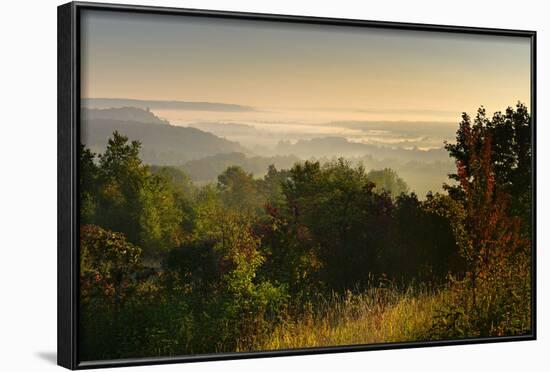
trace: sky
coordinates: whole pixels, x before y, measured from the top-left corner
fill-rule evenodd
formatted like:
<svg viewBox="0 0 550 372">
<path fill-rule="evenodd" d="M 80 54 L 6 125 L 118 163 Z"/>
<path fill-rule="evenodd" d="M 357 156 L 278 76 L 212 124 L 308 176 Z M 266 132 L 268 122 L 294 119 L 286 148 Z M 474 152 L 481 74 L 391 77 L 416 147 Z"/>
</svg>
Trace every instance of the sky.
<svg viewBox="0 0 550 372">
<path fill-rule="evenodd" d="M 518 101 L 530 104 L 530 42 L 528 38 L 454 34 L 317 25 L 112 12 L 85 10 L 81 19 L 81 93 L 83 98 L 120 98 L 217 102 L 251 106 L 263 113 L 276 113 L 303 118 L 312 117 L 319 121 L 341 119 L 414 120 L 447 120 L 458 119 L 462 111 L 473 112 L 482 104 L 490 111 L 502 110 Z M 198 113 L 194 114 L 181 120 L 198 120 Z M 212 119 L 222 119 L 219 113 L 213 114 Z"/>
</svg>

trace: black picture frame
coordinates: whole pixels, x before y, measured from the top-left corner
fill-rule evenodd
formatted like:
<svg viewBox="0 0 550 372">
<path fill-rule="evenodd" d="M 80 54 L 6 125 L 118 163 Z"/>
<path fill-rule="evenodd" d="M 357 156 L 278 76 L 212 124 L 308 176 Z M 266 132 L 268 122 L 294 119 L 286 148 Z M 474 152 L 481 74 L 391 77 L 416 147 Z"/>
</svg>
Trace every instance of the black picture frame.
<svg viewBox="0 0 550 372">
<path fill-rule="evenodd" d="M 79 2 L 71 2 L 58 7 L 58 189 L 58 315 L 57 356 L 59 365 L 71 369 L 132 366 L 205 361 L 314 354 L 437 346 L 532 340 L 536 339 L 536 151 L 536 32 L 532 31 L 389 22 L 282 15 L 144 6 Z M 333 25 L 413 31 L 433 31 L 451 33 L 523 37 L 531 40 L 531 74 L 532 162 L 532 295 L 532 333 L 527 335 L 418 342 L 406 342 L 283 350 L 207 354 L 172 357 L 163 357 L 81 362 L 78 354 L 79 242 L 79 192 L 78 188 L 79 170 L 78 158 L 80 131 L 80 13 L 87 9 L 119 12 L 182 15 L 186 16 L 325 25 L 329 27 Z"/>
</svg>

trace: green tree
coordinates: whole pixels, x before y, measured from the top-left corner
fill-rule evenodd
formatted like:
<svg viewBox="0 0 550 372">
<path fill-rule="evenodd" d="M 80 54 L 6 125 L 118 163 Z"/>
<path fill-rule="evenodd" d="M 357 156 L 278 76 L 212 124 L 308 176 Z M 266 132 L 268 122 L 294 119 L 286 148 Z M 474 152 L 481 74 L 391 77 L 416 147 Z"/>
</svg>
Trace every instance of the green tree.
<svg viewBox="0 0 550 372">
<path fill-rule="evenodd" d="M 141 243 L 139 218 L 142 209 L 140 203 L 142 190 L 146 187 L 147 179 L 147 168 L 143 166 L 139 157 L 140 143 L 136 141 L 128 143 L 128 138 L 114 131 L 113 137 L 109 139 L 107 147 L 104 153 L 99 155 L 99 184 L 97 196 L 98 209 L 94 223 L 98 225 L 114 231 L 123 232 L 131 242 L 137 244 Z"/>
<path fill-rule="evenodd" d="M 144 247 L 148 248 L 148 255 L 155 256 L 160 253 L 165 252 L 169 249 L 179 245 L 184 237 L 181 229 L 182 223 L 182 210 L 179 209 L 173 194 L 165 181 L 161 177 L 153 175 L 149 175 L 144 186 L 140 191 L 138 202 L 140 210 L 138 217 L 140 231 L 139 232 L 139 241 Z"/>
<path fill-rule="evenodd" d="M 201 327 L 202 335 L 196 346 L 201 351 L 222 351 L 249 350 L 253 345 L 255 338 L 265 336 L 275 324 L 274 318 L 286 301 L 284 288 L 273 285 L 268 281 L 257 276 L 258 270 L 264 264 L 265 259 L 260 250 L 260 239 L 253 233 L 251 215 L 236 208 L 226 206 L 220 198 L 218 189 L 206 189 L 202 194 L 198 203 L 195 240 L 171 251 L 164 265 L 176 273 L 179 286 L 193 299 L 195 316 Z"/>
<path fill-rule="evenodd" d="M 140 145 L 138 141 L 128 142 L 128 138 L 115 131 L 104 153 L 98 155 L 98 165 L 94 161 L 94 155 L 85 148 L 81 151 L 81 160 L 84 165 L 82 169 L 82 184 L 85 185 L 81 198 L 86 204 L 85 221 L 98 225 L 111 230 L 124 233 L 129 241 L 142 247 L 146 256 L 155 257 L 170 248 L 178 245 L 182 238 L 181 226 L 183 217 L 182 211 L 178 206 L 167 179 L 160 176 L 151 174 L 149 167 L 143 164 L 139 157 Z"/>
<path fill-rule="evenodd" d="M 307 256 L 319 258 L 320 264 L 312 260 L 312 268 L 317 266 L 321 267 L 319 274 L 329 289 L 340 290 L 352 288 L 360 284 L 366 285 L 371 275 L 381 274 L 383 269 L 381 262 L 384 248 L 392 244 L 392 235 L 393 224 L 392 213 L 393 203 L 388 193 L 373 193 L 374 184 L 369 181 L 363 167 L 354 167 L 342 159 L 322 166 L 317 162 L 307 162 L 295 165 L 290 171 L 290 177 L 283 188 L 287 202 L 284 212 L 291 227 L 288 231 L 296 235 L 300 245 L 309 249 Z"/>
<path fill-rule="evenodd" d="M 289 178 L 290 174 L 288 170 L 282 169 L 278 169 L 273 165 L 269 165 L 268 169 L 266 174 L 262 180 L 258 182 L 258 187 L 260 191 L 265 197 L 267 202 L 273 205 L 282 205 L 285 201 L 283 191 L 283 185 Z"/>
<path fill-rule="evenodd" d="M 151 166 L 152 173 L 162 179 L 162 184 L 166 185 L 169 191 L 173 196 L 174 203 L 177 210 L 181 211 L 181 238 L 185 239 L 189 238 L 189 234 L 193 231 L 195 220 L 195 199 L 198 191 L 187 174 L 178 168 L 169 166 Z"/>
<path fill-rule="evenodd" d="M 257 183 L 254 179 L 252 174 L 245 172 L 240 166 L 230 166 L 218 176 L 218 187 L 221 193 L 222 200 L 229 207 L 241 209 L 249 213 L 258 214 L 263 208 L 265 200 L 259 191 Z"/>
<path fill-rule="evenodd" d="M 402 194 L 406 194 L 409 190 L 407 185 L 405 181 L 397 175 L 397 174 L 394 170 L 389 168 L 386 168 L 382 170 L 372 170 L 368 172 L 367 177 L 369 181 L 375 184 L 375 191 L 380 193 L 387 192 L 394 198 Z"/>
<path fill-rule="evenodd" d="M 79 180 L 80 202 L 80 213 L 81 223 L 84 224 L 90 223 L 95 220 L 96 216 L 98 184 L 99 172 L 98 166 L 95 163 L 96 154 L 95 154 L 81 144 L 80 146 L 79 159 Z"/>
</svg>

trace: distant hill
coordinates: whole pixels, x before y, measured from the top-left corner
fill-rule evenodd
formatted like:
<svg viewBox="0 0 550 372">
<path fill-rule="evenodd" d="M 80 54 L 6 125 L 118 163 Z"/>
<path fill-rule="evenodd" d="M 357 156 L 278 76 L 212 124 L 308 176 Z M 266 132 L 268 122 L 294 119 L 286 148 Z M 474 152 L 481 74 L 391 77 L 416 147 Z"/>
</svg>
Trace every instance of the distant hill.
<svg viewBox="0 0 550 372">
<path fill-rule="evenodd" d="M 87 108 L 81 111 L 81 118 L 88 121 L 93 120 L 113 120 L 134 122 L 164 125 L 169 125 L 168 121 L 159 118 L 149 111 L 134 107 L 121 107 L 119 108 L 91 109 Z"/>
<path fill-rule="evenodd" d="M 323 157 L 357 157 L 366 155 L 370 155 L 378 159 L 402 159 L 422 161 L 447 161 L 449 158 L 448 153 L 443 149 L 424 150 L 414 149 L 395 148 L 370 144 L 351 142 L 342 137 L 324 137 L 305 140 L 300 140 L 295 143 L 287 141 L 280 141 L 273 152 L 281 154 L 295 155 L 304 159 L 314 157 L 318 158 Z"/>
<path fill-rule="evenodd" d="M 172 101 L 156 100 L 144 100 L 120 98 L 82 98 L 82 106 L 90 108 L 105 108 L 128 107 L 135 107 L 143 109 L 149 108 L 154 109 L 196 110 L 201 111 L 234 112 L 245 112 L 256 111 L 255 109 L 249 106 L 245 106 L 236 104 L 209 102 Z"/>
<path fill-rule="evenodd" d="M 332 121 L 324 125 L 342 127 L 362 131 L 367 133 L 375 131 L 392 132 L 402 136 L 413 136 L 432 137 L 440 139 L 446 139 L 451 140 L 455 138 L 457 123 L 454 121 Z"/>
<path fill-rule="evenodd" d="M 258 129 L 251 125 L 247 124 L 235 123 L 213 122 L 198 122 L 189 124 L 188 126 L 196 128 L 205 131 L 213 133 L 219 136 L 252 136 L 258 132 Z"/>
<path fill-rule="evenodd" d="M 221 138 L 209 133 L 193 128 L 173 126 L 149 112 L 138 108 L 125 108 L 123 109 L 99 110 L 83 109 L 81 115 L 81 141 L 95 152 L 102 152 L 113 132 L 117 131 L 132 140 L 139 140 L 142 144 L 141 158 L 145 163 L 161 165 L 181 165 L 188 161 L 218 154 L 239 152 L 244 153 L 250 153 L 247 149 L 237 143 Z"/>
</svg>

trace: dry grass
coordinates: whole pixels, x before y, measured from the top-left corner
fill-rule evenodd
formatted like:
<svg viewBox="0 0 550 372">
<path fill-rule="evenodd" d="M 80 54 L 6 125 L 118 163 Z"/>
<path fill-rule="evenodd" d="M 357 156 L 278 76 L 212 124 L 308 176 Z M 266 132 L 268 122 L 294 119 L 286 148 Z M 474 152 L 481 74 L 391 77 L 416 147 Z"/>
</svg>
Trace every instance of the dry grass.
<svg viewBox="0 0 550 372">
<path fill-rule="evenodd" d="M 412 341 L 421 339 L 428 331 L 431 326 L 434 313 L 443 301 L 443 293 L 430 293 L 426 291 L 408 291 L 404 292 L 392 289 L 380 288 L 374 288 L 362 294 L 356 295 L 349 293 L 344 296 L 335 296 L 321 304 L 313 313 L 300 319 L 286 322 L 278 327 L 268 339 L 260 341 L 255 350 L 264 350 L 315 347 L 358 344 L 368 344 Z"/>
</svg>

